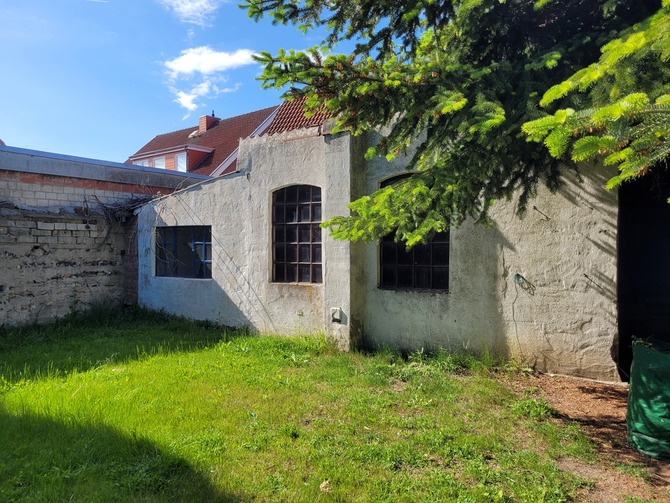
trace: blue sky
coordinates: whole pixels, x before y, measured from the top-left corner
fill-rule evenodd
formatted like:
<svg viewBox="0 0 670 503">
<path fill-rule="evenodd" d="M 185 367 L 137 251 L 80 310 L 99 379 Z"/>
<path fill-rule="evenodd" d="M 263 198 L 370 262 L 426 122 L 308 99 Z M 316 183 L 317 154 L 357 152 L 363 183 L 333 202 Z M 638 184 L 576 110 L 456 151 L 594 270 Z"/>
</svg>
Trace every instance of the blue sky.
<svg viewBox="0 0 670 503">
<path fill-rule="evenodd" d="M 273 26 L 267 18 L 255 24 L 233 0 L 0 0 L 0 139 L 11 146 L 121 162 L 156 135 L 197 124 L 199 116 L 213 113 L 222 119 L 280 103 L 280 91 L 260 90 L 260 66 L 251 60 L 251 54 L 265 50 L 275 53 L 279 47 L 302 49 L 318 44 L 322 38 L 303 34 L 293 27 Z"/>
</svg>

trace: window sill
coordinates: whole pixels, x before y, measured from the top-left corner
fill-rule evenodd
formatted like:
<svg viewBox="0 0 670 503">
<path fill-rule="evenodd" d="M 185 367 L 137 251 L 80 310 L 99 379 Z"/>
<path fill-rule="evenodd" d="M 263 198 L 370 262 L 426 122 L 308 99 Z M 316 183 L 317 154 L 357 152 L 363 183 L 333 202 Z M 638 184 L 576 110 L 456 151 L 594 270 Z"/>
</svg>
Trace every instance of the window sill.
<svg viewBox="0 0 670 503">
<path fill-rule="evenodd" d="M 410 288 L 406 288 L 396 287 L 398 288 L 378 286 L 377 289 L 384 291 L 404 293 L 432 294 L 447 294 L 452 293 L 447 289 L 428 289 Z"/>
</svg>

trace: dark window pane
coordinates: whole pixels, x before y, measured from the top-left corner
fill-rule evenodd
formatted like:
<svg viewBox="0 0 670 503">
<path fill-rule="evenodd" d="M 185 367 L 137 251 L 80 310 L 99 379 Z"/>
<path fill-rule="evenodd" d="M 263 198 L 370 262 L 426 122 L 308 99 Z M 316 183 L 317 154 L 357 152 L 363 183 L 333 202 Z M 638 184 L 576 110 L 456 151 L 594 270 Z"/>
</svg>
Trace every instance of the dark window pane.
<svg viewBox="0 0 670 503">
<path fill-rule="evenodd" d="M 312 280 L 311 278 L 312 283 L 321 283 L 322 281 L 322 266 L 320 265 L 313 265 L 312 268 Z"/>
<path fill-rule="evenodd" d="M 312 245 L 312 262 L 315 263 L 321 263 L 322 260 L 321 245 L 317 244 L 316 245 Z"/>
<path fill-rule="evenodd" d="M 430 268 L 426 267 L 416 267 L 414 271 L 415 279 L 415 283 L 413 287 L 421 289 L 426 289 L 430 288 Z"/>
<path fill-rule="evenodd" d="M 432 248 L 433 248 L 433 265 L 442 265 L 447 266 L 449 262 L 449 244 L 434 244 Z"/>
<path fill-rule="evenodd" d="M 296 186 L 293 186 L 283 189 L 285 192 L 285 200 L 286 204 L 297 203 L 297 197 L 298 187 Z"/>
<path fill-rule="evenodd" d="M 321 210 L 321 204 L 319 203 L 314 203 L 316 204 L 312 204 L 312 218 L 314 222 L 321 222 L 322 215 Z"/>
<path fill-rule="evenodd" d="M 310 267 L 311 266 L 302 264 L 298 266 L 299 274 L 298 282 L 310 282 Z"/>
<path fill-rule="evenodd" d="M 416 245 L 414 248 L 414 265 L 431 265 L 430 247 L 427 245 Z"/>
<path fill-rule="evenodd" d="M 204 277 L 207 278 L 211 278 L 212 276 L 212 263 L 210 262 L 208 262 L 204 264 L 205 266 L 205 273 Z"/>
<path fill-rule="evenodd" d="M 285 222 L 289 223 L 296 222 L 297 222 L 298 216 L 298 210 L 296 206 L 287 206 L 285 209 Z"/>
<path fill-rule="evenodd" d="M 299 228 L 299 242 L 304 243 L 309 243 L 310 241 L 310 235 L 311 235 L 310 231 L 312 226 L 310 225 L 300 225 Z"/>
<path fill-rule="evenodd" d="M 275 226 L 273 234 L 273 239 L 275 243 L 281 243 L 285 241 L 284 231 L 285 227 L 282 225 L 278 226 Z"/>
<path fill-rule="evenodd" d="M 381 243 L 381 259 L 383 264 L 387 264 L 391 265 L 396 263 L 396 252 L 397 248 L 394 243 Z"/>
<path fill-rule="evenodd" d="M 297 280 L 297 266 L 294 264 L 286 264 L 286 273 L 284 281 L 291 282 L 296 282 Z"/>
<path fill-rule="evenodd" d="M 322 238 L 322 234 L 320 226 L 316 224 L 313 224 L 311 230 L 312 238 L 312 242 L 315 243 L 321 243 Z"/>
<path fill-rule="evenodd" d="M 397 270 L 395 266 L 383 266 L 381 269 L 381 286 L 386 287 L 396 287 L 396 272 Z"/>
<path fill-rule="evenodd" d="M 448 289 L 449 283 L 448 272 L 448 268 L 434 268 L 433 273 L 432 289 L 443 289 L 445 290 Z"/>
<path fill-rule="evenodd" d="M 281 224 L 285 222 L 284 215 L 284 206 L 275 206 L 274 211 L 273 222 L 276 224 Z"/>
<path fill-rule="evenodd" d="M 413 287 L 413 267 L 397 267 L 397 286 L 401 288 L 409 288 Z"/>
<path fill-rule="evenodd" d="M 311 221 L 310 212 L 310 205 L 308 204 L 306 205 L 301 205 L 299 208 L 299 221 L 302 222 L 309 222 Z"/>
<path fill-rule="evenodd" d="M 274 258 L 275 262 L 284 262 L 285 260 L 285 253 L 284 246 L 283 244 L 281 245 L 275 245 L 274 248 Z"/>
<path fill-rule="evenodd" d="M 297 262 L 297 246 L 295 245 L 287 245 L 285 249 L 285 258 L 286 262 Z"/>
<path fill-rule="evenodd" d="M 308 244 L 306 245 L 299 245 L 299 262 L 304 263 L 308 263 L 310 262 L 311 254 L 310 245 Z"/>
<path fill-rule="evenodd" d="M 275 264 L 274 271 L 274 281 L 281 282 L 287 281 L 286 280 L 285 276 L 284 265 L 283 264 Z"/>
<path fill-rule="evenodd" d="M 306 202 L 310 202 L 311 198 L 311 186 L 300 185 L 298 189 L 299 196 L 298 197 L 298 202 L 302 203 Z"/>
<path fill-rule="evenodd" d="M 439 232 L 441 233 L 436 233 L 431 241 L 433 243 L 449 243 L 449 232 Z"/>
<path fill-rule="evenodd" d="M 289 243 L 293 243 L 297 242 L 297 227 L 293 225 L 289 226 L 287 226 L 285 230 L 286 232 L 285 242 Z"/>
<path fill-rule="evenodd" d="M 212 260 L 212 245 L 210 244 L 206 244 L 205 247 L 205 260 L 210 261 Z"/>
<path fill-rule="evenodd" d="M 413 254 L 411 250 L 408 252 L 405 247 L 404 243 L 395 244 L 397 251 L 397 263 L 400 265 L 412 265 L 414 261 L 413 260 Z"/>
<path fill-rule="evenodd" d="M 312 187 L 312 201 L 316 202 L 320 202 L 321 200 L 321 189 L 318 187 Z"/>
</svg>

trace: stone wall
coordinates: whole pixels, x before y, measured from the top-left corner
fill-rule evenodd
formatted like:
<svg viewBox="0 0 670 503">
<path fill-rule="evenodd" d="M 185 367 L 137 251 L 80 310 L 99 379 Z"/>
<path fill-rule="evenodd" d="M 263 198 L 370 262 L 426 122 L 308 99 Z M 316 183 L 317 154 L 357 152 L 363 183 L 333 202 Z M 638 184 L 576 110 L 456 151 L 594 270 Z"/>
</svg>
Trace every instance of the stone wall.
<svg viewBox="0 0 670 503">
<path fill-rule="evenodd" d="M 159 194 L 168 194 L 181 187 L 190 185 L 207 177 L 21 149 L 0 146 L 0 327 L 52 321 L 73 311 L 80 311 L 97 304 L 111 305 L 137 302 L 137 244 L 133 205 Z"/>
<path fill-rule="evenodd" d="M 0 325 L 19 325 L 47 322 L 66 315 L 72 311 L 79 311 L 99 303 L 120 304 L 124 297 L 124 257 L 127 253 L 126 230 L 121 225 L 108 223 L 102 215 L 91 214 L 87 216 L 72 214 L 66 215 L 2 208 L 0 212 L 0 258 L 3 273 L 0 277 Z"/>
</svg>

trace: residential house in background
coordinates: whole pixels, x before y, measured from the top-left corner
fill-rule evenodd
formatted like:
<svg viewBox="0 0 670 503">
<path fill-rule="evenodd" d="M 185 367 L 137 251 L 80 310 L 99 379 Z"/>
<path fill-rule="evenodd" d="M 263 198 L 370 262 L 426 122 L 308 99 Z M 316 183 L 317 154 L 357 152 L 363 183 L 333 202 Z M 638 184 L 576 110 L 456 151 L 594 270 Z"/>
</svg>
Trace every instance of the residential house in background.
<svg viewBox="0 0 670 503">
<path fill-rule="evenodd" d="M 235 171 L 239 142 L 240 138 L 257 136 L 263 133 L 271 123 L 279 107 L 276 106 L 221 120 L 213 115 L 200 117 L 198 126 L 191 127 L 168 133 L 158 135 L 127 159 L 126 164 L 131 164 L 210 176 L 218 176 Z"/>
</svg>

